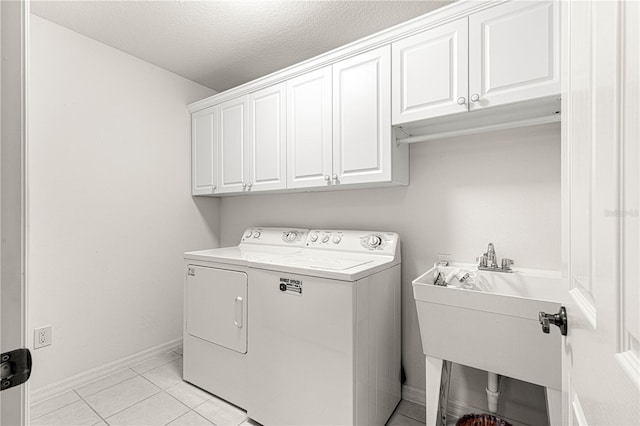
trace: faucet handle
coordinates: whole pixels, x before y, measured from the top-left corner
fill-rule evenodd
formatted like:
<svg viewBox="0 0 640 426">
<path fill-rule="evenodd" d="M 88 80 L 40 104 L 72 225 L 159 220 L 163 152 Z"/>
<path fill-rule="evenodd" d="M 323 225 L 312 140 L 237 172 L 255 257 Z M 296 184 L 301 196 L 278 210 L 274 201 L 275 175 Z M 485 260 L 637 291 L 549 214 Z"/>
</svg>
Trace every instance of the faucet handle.
<svg viewBox="0 0 640 426">
<path fill-rule="evenodd" d="M 484 253 L 484 254 L 475 260 L 479 262 L 478 266 L 481 267 L 487 267 L 488 262 L 488 258 L 487 253 Z"/>
<path fill-rule="evenodd" d="M 514 264 L 514 261 L 512 259 L 504 258 L 503 258 L 501 262 L 501 269 L 506 270 L 510 270 L 512 265 Z"/>
</svg>

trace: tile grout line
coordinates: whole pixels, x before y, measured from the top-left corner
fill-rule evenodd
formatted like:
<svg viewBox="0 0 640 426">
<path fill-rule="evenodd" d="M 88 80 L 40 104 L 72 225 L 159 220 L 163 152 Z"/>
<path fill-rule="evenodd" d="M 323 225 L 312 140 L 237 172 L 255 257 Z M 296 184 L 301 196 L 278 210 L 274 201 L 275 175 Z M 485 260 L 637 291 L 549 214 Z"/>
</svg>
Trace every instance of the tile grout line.
<svg viewBox="0 0 640 426">
<path fill-rule="evenodd" d="M 149 379 L 142 374 L 139 374 L 139 376 L 151 384 L 159 389 L 161 390 L 159 391 L 164 391 L 164 389 L 154 383 Z M 169 387 L 171 387 L 170 385 Z"/>
<path fill-rule="evenodd" d="M 165 426 L 167 426 L 171 423 L 184 416 L 185 416 L 190 413 L 193 413 L 198 416 L 202 418 L 213 426 L 217 426 L 216 424 L 211 421 L 207 418 L 198 413 L 194 410 L 192 409 L 188 409 L 190 410 L 182 414 L 176 418 L 165 424 Z"/>
<path fill-rule="evenodd" d="M 76 393 L 82 402 L 84 402 L 101 420 L 106 422 L 106 421 L 90 404 L 74 389 L 73 388 L 73 392 Z"/>
<path fill-rule="evenodd" d="M 121 371 L 128 370 L 126 369 L 131 370 L 134 374 L 134 376 L 130 377 L 119 382 L 99 390 L 90 394 L 86 395 L 86 397 L 89 397 L 97 394 L 108 389 L 110 389 L 132 379 L 137 375 L 141 375 L 128 367 L 126 367 L 126 368 Z M 118 373 L 112 373 L 94 381 L 82 386 L 83 387 L 104 379 Z M 72 389 L 82 398 L 84 397 L 78 393 L 76 388 Z"/>
<path fill-rule="evenodd" d="M 149 396 L 120 410 L 110 415 L 105 419 L 104 419 L 107 424 L 109 424 L 108 420 L 107 419 L 116 415 L 130 408 L 134 407 L 134 406 L 143 402 L 157 395 L 162 392 L 162 389 L 158 388 L 159 390 L 160 391 L 156 392 Z"/>
<path fill-rule="evenodd" d="M 137 376 L 142 378 L 153 386 L 158 389 L 158 391 L 149 396 L 118 411 L 114 413 L 103 419 L 108 425 L 110 424 L 107 419 L 128 409 L 152 397 L 157 395 L 164 391 L 160 387 L 156 385 L 149 380 L 140 373 L 139 373 L 134 370 L 132 370 Z M 108 387 L 107 389 L 113 388 L 115 385 Z M 125 380 L 126 381 L 134 379 L 135 377 Z M 119 384 L 124 383 L 123 381 Z"/>
<path fill-rule="evenodd" d="M 203 405 L 211 400 L 212 399 L 209 399 L 199 404 L 190 410 L 192 411 L 196 414 L 200 416 L 210 423 L 214 426 L 219 426 L 214 422 L 210 420 L 210 419 L 199 413 L 195 410 L 197 408 Z M 214 397 L 219 399 L 221 399 L 216 396 L 214 394 Z M 241 421 L 240 425 L 242 423 Z M 248 420 L 248 415 L 247 418 Z"/>
<path fill-rule="evenodd" d="M 40 418 L 44 416 L 52 413 L 66 407 L 75 403 L 79 400 L 75 400 L 71 402 L 51 410 L 36 417 L 31 419 L 32 421 Z M 47 399 L 49 400 L 41 401 L 39 404 L 47 401 L 53 399 L 60 395 L 58 395 Z M 74 390 L 69 391 L 63 393 L 71 392 Z M 32 408 L 31 406 L 30 409 Z"/>
<path fill-rule="evenodd" d="M 108 425 L 110 424 L 107 418 L 117 414 L 125 410 L 134 406 L 139 403 L 156 395 L 162 391 L 158 386 L 152 383 L 140 374 L 132 370 L 136 374 L 132 377 L 123 381 L 108 387 L 92 394 L 87 396 L 96 395 L 101 392 L 105 390 L 110 389 L 123 383 L 127 381 L 135 379 L 136 376 L 140 377 L 144 379 L 150 383 L 160 391 L 154 393 L 148 397 L 144 399 L 126 407 L 123 409 L 116 412 L 112 414 L 106 418 L 101 416 L 91 405 L 88 401 L 84 400 L 84 399 L 75 389 L 73 390 L 98 416 Z"/>
<path fill-rule="evenodd" d="M 125 382 L 139 376 L 144 378 L 155 386 L 159 388 L 159 387 L 151 382 L 143 376 L 143 374 L 170 363 L 178 359 L 179 358 L 164 363 L 142 373 L 132 370 L 134 366 L 126 367 L 120 371 L 131 370 L 134 374 L 134 376 L 126 379 L 85 396 L 89 397 L 108 389 L 112 388 Z M 71 401 L 73 402 L 68 403 L 46 412 L 30 420 L 35 420 L 60 409 L 77 402 L 77 400 Z M 80 399 L 89 404 L 77 391 L 77 387 L 66 391 L 75 393 Z M 110 373 L 85 385 L 88 385 L 118 373 Z M 64 391 L 63 393 L 44 400 L 35 405 L 38 405 L 44 403 L 53 399 L 60 395 L 65 393 Z M 180 358 L 184 357 L 173 350 L 169 352 L 176 354 Z M 135 365 L 139 365 L 151 359 L 150 357 L 148 360 Z"/>
<path fill-rule="evenodd" d="M 188 414 L 189 411 L 193 411 L 193 409 L 181 401 L 179 400 L 173 395 L 168 392 L 164 389 L 162 391 L 169 396 L 188 409 L 188 411 L 184 413 L 183 413 L 177 417 L 166 423 L 165 426 L 183 416 L 187 414 Z M 168 389 L 173 386 L 171 386 L 166 389 Z M 174 385 L 174 386 L 178 386 L 176 385 L 178 384 Z"/>
<path fill-rule="evenodd" d="M 173 360 L 162 364 L 149 370 L 145 371 L 145 373 L 140 373 L 134 370 L 130 367 L 125 368 L 131 370 L 134 374 L 134 376 L 96 392 L 92 394 L 86 396 L 92 396 L 97 394 L 105 390 L 110 389 L 116 386 L 120 385 L 125 382 L 133 379 L 137 376 L 142 378 L 153 386 L 159 390 L 156 392 L 144 399 L 126 407 L 112 414 L 107 417 L 111 417 L 136 405 L 164 391 L 164 390 L 148 379 L 142 374 L 144 374 L 175 361 L 175 359 Z M 103 421 L 109 425 L 109 422 L 93 409 L 90 404 L 81 397 L 75 389 L 73 391 L 100 417 Z"/>
<path fill-rule="evenodd" d="M 186 412 L 166 423 L 164 426 L 168 426 L 169 424 L 182 417 L 188 414 L 194 410 L 190 409 Z"/>
</svg>

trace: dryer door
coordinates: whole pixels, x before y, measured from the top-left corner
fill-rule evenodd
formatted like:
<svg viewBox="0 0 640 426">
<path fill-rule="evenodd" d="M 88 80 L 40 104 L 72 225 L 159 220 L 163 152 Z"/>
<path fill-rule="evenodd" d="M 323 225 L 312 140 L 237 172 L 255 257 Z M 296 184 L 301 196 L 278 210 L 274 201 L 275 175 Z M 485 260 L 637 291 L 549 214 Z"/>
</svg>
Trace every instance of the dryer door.
<svg viewBox="0 0 640 426">
<path fill-rule="evenodd" d="M 186 330 L 191 335 L 241 353 L 247 353 L 247 274 L 243 272 L 231 271 L 207 267 L 189 265 L 187 271 L 186 294 Z"/>
</svg>

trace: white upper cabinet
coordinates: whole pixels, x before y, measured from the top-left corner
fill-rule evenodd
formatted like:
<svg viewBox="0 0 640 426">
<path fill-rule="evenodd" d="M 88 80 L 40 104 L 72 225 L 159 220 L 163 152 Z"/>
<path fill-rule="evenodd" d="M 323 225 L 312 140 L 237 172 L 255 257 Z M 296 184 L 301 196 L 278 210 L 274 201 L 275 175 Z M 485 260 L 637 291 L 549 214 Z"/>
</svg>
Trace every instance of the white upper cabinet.
<svg viewBox="0 0 640 426">
<path fill-rule="evenodd" d="M 469 76 L 470 110 L 556 95 L 560 93 L 559 38 L 559 8 L 557 2 L 545 1 L 513 1 L 469 15 Z"/>
<path fill-rule="evenodd" d="M 286 84 L 287 98 L 287 112 L 286 116 L 287 138 L 287 188 L 293 188 L 317 187 L 330 185 L 332 170 L 332 81 L 331 65 L 288 80 Z"/>
<path fill-rule="evenodd" d="M 246 159 L 246 167 L 249 172 L 246 191 L 255 191 L 281 189 L 286 188 L 286 88 L 285 82 L 258 91 L 248 95 L 248 149 Z"/>
<path fill-rule="evenodd" d="M 391 124 L 390 120 L 391 76 L 391 47 L 388 45 L 333 64 L 333 172 L 331 176 L 332 184 L 352 184 L 391 181 Z"/>
<path fill-rule="evenodd" d="M 559 65 L 559 27 L 558 4 L 552 1 L 510 1 L 472 14 L 467 17 L 433 28 L 393 43 L 393 92 L 392 123 L 398 125 L 451 115 L 456 113 L 548 97 L 560 94 Z"/>
<path fill-rule="evenodd" d="M 216 107 L 214 106 L 197 112 L 192 115 L 192 195 L 210 195 L 216 193 L 217 187 L 217 161 L 218 157 L 215 131 Z"/>
<path fill-rule="evenodd" d="M 396 185 L 408 183 L 408 144 L 456 132 L 468 134 L 506 124 L 518 126 L 558 120 L 560 87 L 559 80 L 559 9 L 557 1 L 527 1 L 484 2 L 461 0 L 434 12 L 280 71 L 189 105 L 193 118 L 193 166 L 192 191 L 194 195 L 211 195 L 260 191 Z M 485 110 L 474 114 L 461 114 L 480 109 Z"/>
<path fill-rule="evenodd" d="M 247 137 L 247 97 L 243 96 L 220 104 L 217 109 L 217 129 L 219 150 L 218 173 L 219 193 L 240 192 L 247 188 L 248 176 L 246 167 Z"/>
<path fill-rule="evenodd" d="M 392 118 L 393 124 L 398 124 L 467 111 L 468 81 L 468 21 L 466 17 L 398 41 L 392 45 L 393 78 Z"/>
<path fill-rule="evenodd" d="M 332 187 L 345 184 L 407 183 L 408 160 L 406 147 L 398 147 L 393 144 L 390 118 L 391 76 L 391 48 L 387 45 L 335 63 L 331 66 L 322 68 L 291 79 L 287 83 L 287 188 Z"/>
</svg>

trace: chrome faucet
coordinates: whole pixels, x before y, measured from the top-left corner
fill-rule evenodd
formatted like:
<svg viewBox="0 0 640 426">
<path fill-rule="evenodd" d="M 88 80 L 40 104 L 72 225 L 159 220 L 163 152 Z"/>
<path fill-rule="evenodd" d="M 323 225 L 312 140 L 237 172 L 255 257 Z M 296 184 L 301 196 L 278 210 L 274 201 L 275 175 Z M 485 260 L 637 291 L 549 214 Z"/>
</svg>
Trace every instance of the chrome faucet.
<svg viewBox="0 0 640 426">
<path fill-rule="evenodd" d="M 497 260 L 495 250 L 493 243 L 489 243 L 488 245 L 487 254 L 487 260 L 489 264 L 488 268 L 494 269 L 498 267 L 497 262 Z"/>
<path fill-rule="evenodd" d="M 513 259 L 503 258 L 500 266 L 498 264 L 494 246 L 493 243 L 489 243 L 488 246 L 487 252 L 483 254 L 477 259 L 479 263 L 477 269 L 482 270 L 498 272 L 505 272 L 509 273 L 513 272 L 510 266 L 514 264 Z"/>
</svg>

